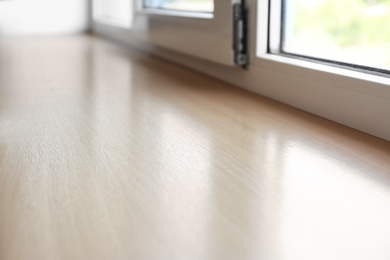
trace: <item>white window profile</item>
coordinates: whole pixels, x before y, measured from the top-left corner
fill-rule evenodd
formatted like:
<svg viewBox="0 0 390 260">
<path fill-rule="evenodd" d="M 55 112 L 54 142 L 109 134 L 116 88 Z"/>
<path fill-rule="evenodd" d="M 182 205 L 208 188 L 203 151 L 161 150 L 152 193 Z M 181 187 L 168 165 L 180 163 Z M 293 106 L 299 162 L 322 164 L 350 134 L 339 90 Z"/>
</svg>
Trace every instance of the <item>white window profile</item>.
<svg viewBox="0 0 390 260">
<path fill-rule="evenodd" d="M 133 27 L 125 37 L 123 33 L 116 33 L 109 29 L 99 31 L 103 34 L 130 42 L 145 49 L 145 45 L 132 40 L 136 38 L 148 43 L 148 51 L 183 64 L 194 69 L 268 97 L 282 102 L 331 120 L 385 139 L 390 140 L 390 78 L 385 75 L 377 75 L 367 72 L 310 61 L 281 55 L 268 51 L 278 45 L 278 36 L 272 32 L 280 29 L 281 0 L 246 0 L 249 11 L 249 28 L 250 64 L 247 70 L 236 67 L 230 67 L 232 60 L 226 53 L 230 53 L 232 42 L 232 20 L 223 16 L 231 13 L 231 1 L 223 0 L 214 0 L 215 12 L 212 18 L 204 18 L 194 17 L 184 12 L 166 14 L 140 8 L 140 2 L 135 3 L 137 7 Z M 201 59 L 184 56 L 179 53 L 185 53 Z M 174 39 L 180 39 L 177 43 Z"/>
<path fill-rule="evenodd" d="M 230 66 L 234 65 L 234 61 L 232 44 L 233 34 L 232 28 L 233 20 L 232 5 L 240 0 L 227 1 L 213 0 L 213 11 L 209 12 L 211 8 L 207 11 L 189 11 L 189 8 L 178 8 L 179 5 L 170 5 L 176 6 L 176 10 L 164 4 L 165 0 L 140 0 L 136 2 L 136 9 L 133 26 L 137 33 L 136 37 L 140 37 L 146 41 L 156 45 L 186 54 Z M 179 2 L 187 2 L 182 0 Z M 202 9 L 207 10 L 207 8 Z"/>
<path fill-rule="evenodd" d="M 252 76 L 245 84 L 255 91 L 272 98 L 359 130 L 390 140 L 390 78 L 385 75 L 376 75 L 371 72 L 358 70 L 348 67 L 340 67 L 311 60 L 307 60 L 275 54 L 269 52 L 277 53 L 280 44 L 281 12 L 281 0 L 259 0 L 257 6 L 253 5 L 252 9 L 257 8 L 258 18 L 256 36 L 257 44 L 251 67 L 251 71 L 260 73 Z M 269 35 L 269 48 L 267 48 L 267 41 Z M 255 86 L 256 82 L 261 83 Z"/>
<path fill-rule="evenodd" d="M 144 0 L 142 5 L 146 8 L 156 8 L 162 10 L 171 10 L 191 12 L 204 13 L 211 13 L 211 15 L 214 11 L 214 1 L 212 0 L 189 0 L 191 1 L 185 0 Z"/>
<path fill-rule="evenodd" d="M 128 0 L 93 0 L 93 21 L 108 24 L 125 28 L 129 28 L 131 27 L 133 12 L 133 6 L 132 1 Z"/>
</svg>

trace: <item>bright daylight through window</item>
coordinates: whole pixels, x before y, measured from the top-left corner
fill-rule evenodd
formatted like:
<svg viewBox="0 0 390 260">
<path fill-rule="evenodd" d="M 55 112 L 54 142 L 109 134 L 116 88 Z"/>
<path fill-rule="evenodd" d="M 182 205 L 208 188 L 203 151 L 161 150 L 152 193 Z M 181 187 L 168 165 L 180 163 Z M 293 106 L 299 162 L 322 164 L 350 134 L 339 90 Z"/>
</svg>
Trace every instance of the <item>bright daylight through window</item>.
<svg viewBox="0 0 390 260">
<path fill-rule="evenodd" d="M 169 10 L 187 11 L 196 12 L 213 12 L 214 10 L 214 1 L 212 0 L 144 0 L 144 6 L 148 8 L 168 9 Z"/>
<path fill-rule="evenodd" d="M 342 62 L 381 69 L 390 70 L 390 0 L 284 0 L 283 32 L 281 48 L 282 52 Z"/>
</svg>

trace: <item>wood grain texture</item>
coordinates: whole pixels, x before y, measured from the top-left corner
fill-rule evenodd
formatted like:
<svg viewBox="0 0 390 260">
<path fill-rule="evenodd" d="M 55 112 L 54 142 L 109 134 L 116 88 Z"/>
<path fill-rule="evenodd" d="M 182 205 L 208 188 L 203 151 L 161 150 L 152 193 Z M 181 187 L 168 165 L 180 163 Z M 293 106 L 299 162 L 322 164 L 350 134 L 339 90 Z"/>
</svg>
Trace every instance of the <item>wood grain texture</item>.
<svg viewBox="0 0 390 260">
<path fill-rule="evenodd" d="M 61 38 L 4 40 L 0 42 L 0 260 L 91 259 L 207 259 L 322 260 L 353 259 L 390 260 L 390 143 L 297 110 L 160 60 L 135 53 L 96 38 L 80 36 Z"/>
</svg>

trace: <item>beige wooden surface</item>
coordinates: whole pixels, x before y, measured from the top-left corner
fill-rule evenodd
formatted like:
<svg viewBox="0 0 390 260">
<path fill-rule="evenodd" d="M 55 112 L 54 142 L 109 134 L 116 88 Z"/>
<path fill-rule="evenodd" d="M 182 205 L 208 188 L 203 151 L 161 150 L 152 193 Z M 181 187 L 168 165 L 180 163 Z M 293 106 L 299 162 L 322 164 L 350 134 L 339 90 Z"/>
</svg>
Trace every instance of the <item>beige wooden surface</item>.
<svg viewBox="0 0 390 260">
<path fill-rule="evenodd" d="M 390 260 L 390 143 L 291 108 L 157 59 L 139 55 L 101 40 L 85 37 L 7 40 L 0 42 L 0 260 L 98 259 L 201 259 L 328 260 L 349 259 Z"/>
</svg>

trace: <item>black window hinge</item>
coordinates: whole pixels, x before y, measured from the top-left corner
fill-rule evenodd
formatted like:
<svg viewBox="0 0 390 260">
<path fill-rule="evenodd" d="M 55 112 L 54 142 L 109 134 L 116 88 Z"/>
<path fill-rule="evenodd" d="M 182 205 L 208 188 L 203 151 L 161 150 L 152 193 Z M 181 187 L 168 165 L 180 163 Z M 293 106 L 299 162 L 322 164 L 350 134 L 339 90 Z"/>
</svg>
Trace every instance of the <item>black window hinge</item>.
<svg viewBox="0 0 390 260">
<path fill-rule="evenodd" d="M 237 66 L 241 66 L 245 68 L 247 67 L 249 62 L 248 51 L 248 11 L 245 5 L 245 0 L 235 0 L 233 3 L 233 36 L 234 62 Z"/>
</svg>

